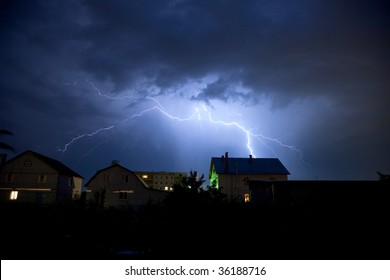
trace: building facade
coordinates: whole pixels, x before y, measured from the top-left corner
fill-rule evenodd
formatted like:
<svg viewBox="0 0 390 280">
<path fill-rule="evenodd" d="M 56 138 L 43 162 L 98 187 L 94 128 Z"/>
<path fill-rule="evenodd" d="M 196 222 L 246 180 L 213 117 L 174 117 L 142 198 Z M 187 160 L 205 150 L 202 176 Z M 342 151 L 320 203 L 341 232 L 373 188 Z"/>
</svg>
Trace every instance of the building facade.
<svg viewBox="0 0 390 280">
<path fill-rule="evenodd" d="M 232 158 L 228 157 L 228 153 L 225 153 L 225 155 L 219 158 L 215 157 L 211 158 L 209 177 L 210 185 L 220 189 L 222 193 L 226 194 L 228 198 L 242 200 L 246 202 L 250 201 L 250 195 L 248 183 L 251 180 L 288 180 L 289 171 L 285 167 L 278 158 L 254 158 L 250 155 L 249 158 Z"/>
<path fill-rule="evenodd" d="M 32 151 L 28 150 L 9 160 L 2 164 L 0 168 L 0 201 L 9 201 L 30 203 L 43 204 L 59 204 L 79 198 L 81 194 L 83 177 L 62 163 L 54 159 Z"/>
<path fill-rule="evenodd" d="M 145 204 L 150 201 L 156 202 L 163 201 L 169 192 L 161 190 L 157 190 L 149 187 L 136 173 L 120 165 L 117 161 L 113 161 L 111 165 L 96 172 L 94 176 L 87 182 L 85 186 L 87 189 L 87 199 L 91 201 L 95 201 L 105 207 L 114 207 L 118 208 L 132 206 L 138 207 Z"/>
<path fill-rule="evenodd" d="M 153 189 L 167 191 L 174 191 L 173 187 L 176 182 L 182 178 L 186 178 L 188 173 L 184 172 L 161 172 L 141 171 L 137 171 L 136 174 L 144 181 L 147 186 Z"/>
</svg>

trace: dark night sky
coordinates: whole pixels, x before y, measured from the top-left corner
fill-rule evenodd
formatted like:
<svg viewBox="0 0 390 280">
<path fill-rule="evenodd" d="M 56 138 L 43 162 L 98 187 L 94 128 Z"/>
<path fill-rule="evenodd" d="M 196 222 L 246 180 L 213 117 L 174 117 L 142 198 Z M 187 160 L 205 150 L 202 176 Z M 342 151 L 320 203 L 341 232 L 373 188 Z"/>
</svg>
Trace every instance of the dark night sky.
<svg viewBox="0 0 390 280">
<path fill-rule="evenodd" d="M 389 9 L 385 1 L 344 1 L 340 0 L 308 1 L 201 1 L 197 0 L 147 1 L 103 1 L 81 0 L 59 1 L 3 1 L 0 5 L 0 83 L 1 101 L 0 128 L 12 131 L 14 136 L 2 136 L 1 140 L 15 147 L 17 153 L 9 154 L 9 158 L 30 149 L 62 161 L 88 180 L 96 170 L 106 167 L 115 159 L 130 170 L 171 171 L 197 171 L 207 176 L 211 157 L 218 157 L 228 151 L 230 157 L 247 157 L 251 152 L 256 157 L 278 157 L 291 173 L 290 179 L 378 179 L 377 171 L 390 174 Z"/>
</svg>

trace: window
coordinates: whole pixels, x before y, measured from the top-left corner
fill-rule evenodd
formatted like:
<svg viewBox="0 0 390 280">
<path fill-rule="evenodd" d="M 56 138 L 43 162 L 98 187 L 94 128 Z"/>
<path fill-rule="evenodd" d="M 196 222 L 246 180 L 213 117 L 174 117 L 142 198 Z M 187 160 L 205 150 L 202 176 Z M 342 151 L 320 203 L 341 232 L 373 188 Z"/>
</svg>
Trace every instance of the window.
<svg viewBox="0 0 390 280">
<path fill-rule="evenodd" d="M 244 196 L 244 202 L 250 202 L 250 197 L 249 193 L 245 193 Z"/>
<path fill-rule="evenodd" d="M 104 182 L 111 182 L 111 178 L 110 174 L 104 174 Z"/>
<path fill-rule="evenodd" d="M 14 174 L 7 174 L 5 180 L 6 183 L 9 183 L 14 182 Z"/>
<path fill-rule="evenodd" d="M 147 179 L 148 177 L 149 176 L 145 174 L 143 175 L 142 176 L 143 179 Z"/>
<path fill-rule="evenodd" d="M 128 183 L 129 176 L 127 175 L 123 175 L 123 182 Z"/>
<path fill-rule="evenodd" d="M 122 200 L 127 200 L 127 192 L 119 192 L 119 199 Z"/>
<path fill-rule="evenodd" d="M 18 191 L 11 191 L 10 198 L 10 200 L 17 200 L 18 195 Z"/>
<path fill-rule="evenodd" d="M 40 174 L 39 176 L 38 174 L 37 182 L 40 183 L 46 183 L 47 181 L 47 175 Z"/>
</svg>

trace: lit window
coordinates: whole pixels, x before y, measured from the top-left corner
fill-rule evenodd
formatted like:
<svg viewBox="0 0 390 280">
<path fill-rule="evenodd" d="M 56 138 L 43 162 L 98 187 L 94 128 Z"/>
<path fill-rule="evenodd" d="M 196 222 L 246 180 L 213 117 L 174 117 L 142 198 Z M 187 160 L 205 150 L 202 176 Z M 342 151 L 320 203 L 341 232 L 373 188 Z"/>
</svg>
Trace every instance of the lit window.
<svg viewBox="0 0 390 280">
<path fill-rule="evenodd" d="M 10 200 L 17 200 L 18 195 L 18 191 L 11 191 L 10 198 Z"/>
<path fill-rule="evenodd" d="M 127 200 L 127 192 L 119 192 L 119 199 L 122 200 Z"/>
<path fill-rule="evenodd" d="M 168 186 L 165 186 L 165 191 L 168 191 L 169 190 Z"/>
<path fill-rule="evenodd" d="M 148 175 L 144 174 L 146 175 L 142 175 L 143 180 L 144 179 L 147 179 L 148 177 Z"/>
<path fill-rule="evenodd" d="M 245 193 L 244 196 L 244 202 L 250 202 L 250 197 L 249 193 Z"/>
</svg>

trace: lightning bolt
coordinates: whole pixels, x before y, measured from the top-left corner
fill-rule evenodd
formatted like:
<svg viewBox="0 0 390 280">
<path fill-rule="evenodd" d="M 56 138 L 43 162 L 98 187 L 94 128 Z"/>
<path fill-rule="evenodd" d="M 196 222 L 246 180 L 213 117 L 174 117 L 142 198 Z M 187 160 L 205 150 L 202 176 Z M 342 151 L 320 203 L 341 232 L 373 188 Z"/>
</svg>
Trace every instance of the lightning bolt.
<svg viewBox="0 0 390 280">
<path fill-rule="evenodd" d="M 97 144 L 91 148 L 90 148 L 88 152 L 83 154 L 76 163 L 76 166 L 78 166 L 78 165 L 82 159 L 90 155 L 92 152 L 94 150 L 100 146 L 108 142 L 108 139 L 105 140 Z"/>
<path fill-rule="evenodd" d="M 133 101 L 134 103 L 136 98 L 130 95 L 120 96 L 112 96 L 104 94 L 102 94 L 100 89 L 95 86 L 94 83 L 87 79 L 86 78 L 86 82 L 97 92 L 99 96 L 106 97 L 104 98 L 115 100 L 120 100 L 133 99 Z"/>
<path fill-rule="evenodd" d="M 153 111 L 157 111 L 169 119 L 180 122 L 193 121 L 193 120 L 204 121 L 217 125 L 236 128 L 244 134 L 246 138 L 246 148 L 253 157 L 256 157 L 252 144 L 252 140 L 255 139 L 259 140 L 261 144 L 271 151 L 276 156 L 277 156 L 274 150 L 264 142 L 271 142 L 295 152 L 299 154 L 300 161 L 307 165 L 309 165 L 303 161 L 303 153 L 293 145 L 288 145 L 277 139 L 269 137 L 259 133 L 256 133 L 237 122 L 228 122 L 221 120 L 217 120 L 213 118 L 211 113 L 203 102 L 202 109 L 205 114 L 201 114 L 200 110 L 196 108 L 193 113 L 186 117 L 180 117 L 169 113 L 159 101 L 155 98 L 149 96 L 144 99 L 152 101 L 155 105 L 141 111 L 130 116 L 123 120 L 120 124 L 123 124 L 133 119 L 141 117 L 144 115 Z M 106 127 L 101 128 L 90 133 L 80 135 L 71 139 L 68 143 L 65 144 L 63 148 L 59 148 L 58 151 L 62 152 L 66 152 L 69 146 L 83 138 L 88 137 L 92 137 L 100 133 L 113 129 L 116 125 L 111 125 Z M 115 97 L 104 94 L 90 81 L 86 80 L 90 85 L 98 94 L 100 96 L 108 99 L 119 100 L 130 99 L 134 98 L 130 96 Z M 107 141 L 104 141 L 91 149 L 94 149 Z M 75 85 L 80 81 L 78 80 L 71 85 Z"/>
<path fill-rule="evenodd" d="M 157 105 L 154 106 L 150 108 L 144 110 L 139 113 L 137 113 L 133 115 L 129 118 L 124 121 L 125 122 L 131 119 L 138 117 L 140 117 L 146 113 L 151 112 L 149 111 L 157 110 L 170 119 L 182 122 L 183 121 L 189 121 L 195 119 L 199 119 L 200 117 L 198 110 L 199 109 L 195 109 L 195 110 L 189 117 L 185 118 L 181 118 L 177 116 L 174 116 L 168 113 L 164 108 L 159 101 L 154 98 L 150 97 L 146 97 L 146 99 L 151 100 L 157 104 Z"/>
<path fill-rule="evenodd" d="M 64 148 L 59 148 L 58 151 L 63 152 L 67 151 L 68 147 L 75 142 L 85 137 L 92 137 L 103 131 L 106 131 L 111 129 L 114 128 L 114 125 L 112 125 L 107 127 L 101 128 L 91 133 L 79 135 L 79 136 L 72 138 L 72 140 L 64 145 Z"/>
<path fill-rule="evenodd" d="M 251 138 L 255 138 L 259 140 L 265 140 L 276 143 L 277 144 L 282 147 L 287 148 L 298 153 L 300 155 L 299 157 L 302 162 L 304 162 L 303 157 L 303 152 L 298 149 L 294 146 L 285 144 L 279 140 L 275 138 L 273 138 L 259 134 L 254 133 L 250 130 L 246 128 L 242 125 L 236 122 L 227 122 L 219 120 L 214 120 L 212 117 L 210 112 L 204 104 L 203 103 L 202 109 L 207 113 L 208 119 L 211 123 L 227 126 L 233 126 L 237 128 L 242 131 L 246 137 L 247 141 L 246 146 L 250 154 L 254 157 L 256 157 L 254 150 L 251 145 Z M 268 146 L 263 144 L 266 147 L 271 150 L 272 153 L 276 156 L 277 156 L 275 152 L 272 148 Z"/>
</svg>

